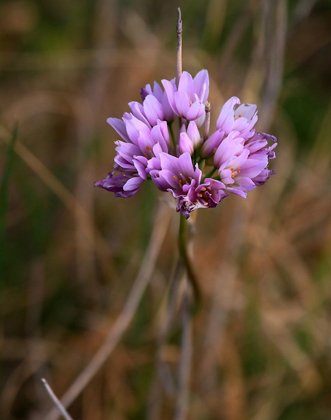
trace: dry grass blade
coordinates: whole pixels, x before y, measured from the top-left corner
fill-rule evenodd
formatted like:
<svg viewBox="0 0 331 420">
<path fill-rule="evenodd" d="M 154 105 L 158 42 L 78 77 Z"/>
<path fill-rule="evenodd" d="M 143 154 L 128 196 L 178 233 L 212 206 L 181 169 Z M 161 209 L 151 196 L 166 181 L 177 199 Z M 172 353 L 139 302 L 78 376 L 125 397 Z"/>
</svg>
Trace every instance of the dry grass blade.
<svg viewBox="0 0 331 420">
<path fill-rule="evenodd" d="M 79 219 L 82 230 L 85 232 L 87 240 L 93 236 L 96 238 L 96 248 L 105 274 L 109 275 L 109 272 L 116 273 L 115 267 L 112 263 L 108 245 L 104 239 L 96 229 L 90 216 L 76 199 L 42 162 L 17 139 L 14 150 L 17 154 L 40 178 L 58 197 L 75 219 Z M 0 137 L 1 140 L 8 144 L 9 140 L 4 137 Z"/>
<path fill-rule="evenodd" d="M 53 391 L 47 382 L 44 378 L 42 378 L 42 382 L 45 387 L 46 390 L 52 400 L 62 415 L 66 420 L 73 420 L 54 393 Z"/>
<path fill-rule="evenodd" d="M 287 13 L 285 0 L 280 0 L 274 5 L 268 1 L 266 3 L 266 20 L 265 25 L 267 30 L 266 37 L 265 51 L 267 52 L 269 57 L 265 83 L 265 90 L 262 101 L 260 117 L 260 126 L 266 128 L 271 124 L 273 117 L 282 82 L 285 44 L 287 31 Z M 274 22 L 273 23 L 270 14 L 273 7 Z M 274 27 L 271 33 L 269 27 L 272 22 Z"/>
<path fill-rule="evenodd" d="M 166 235 L 171 218 L 171 214 L 168 209 L 161 205 L 156 217 L 153 231 L 147 251 L 140 270 L 125 304 L 122 312 L 118 318 L 104 343 L 86 367 L 80 374 L 65 394 L 61 400 L 62 404 L 67 407 L 74 401 L 108 358 L 126 330 L 135 314 L 144 292 L 149 282 L 154 269 L 157 258 L 161 249 L 161 246 Z M 54 409 L 46 416 L 45 420 L 57 420 L 58 414 Z"/>
</svg>

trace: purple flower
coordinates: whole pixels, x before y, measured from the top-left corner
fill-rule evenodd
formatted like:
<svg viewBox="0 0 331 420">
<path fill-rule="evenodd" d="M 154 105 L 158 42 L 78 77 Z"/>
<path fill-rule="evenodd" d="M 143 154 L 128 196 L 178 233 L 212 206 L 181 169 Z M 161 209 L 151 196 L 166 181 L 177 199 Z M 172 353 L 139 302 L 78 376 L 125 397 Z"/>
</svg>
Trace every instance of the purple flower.
<svg viewBox="0 0 331 420">
<path fill-rule="evenodd" d="M 115 193 L 116 197 L 130 197 L 137 192 L 145 180 L 150 179 L 162 191 L 170 192 L 176 200 L 177 210 L 187 218 L 194 209 L 216 207 L 219 202 L 231 192 L 245 198 L 247 192 L 263 184 L 274 172 L 268 168 L 269 160 L 274 159 L 277 140 L 274 136 L 264 133 L 255 133 L 255 125 L 257 121 L 257 105 L 241 104 L 237 97 L 233 97 L 226 102 L 221 111 L 217 121 L 217 130 L 204 142 L 198 128 L 205 120 L 205 105 L 209 91 L 208 71 L 202 70 L 193 78 L 188 72 L 183 72 L 177 88 L 175 81 L 162 80 L 165 91 L 156 82 L 153 89 L 147 84 L 141 91 L 143 103 L 129 102 L 131 113 L 124 113 L 122 119 L 108 118 L 108 122 L 123 139 L 116 141 L 116 155 L 114 161 L 114 169 L 106 178 L 94 185 Z M 181 127 L 178 134 L 177 141 L 171 127 L 175 115 L 179 117 Z M 214 166 L 204 177 L 199 165 L 203 167 L 206 163 Z"/>
<path fill-rule="evenodd" d="M 145 87 L 141 88 L 141 92 L 140 92 L 142 100 L 144 103 L 147 96 L 150 95 L 156 98 L 161 105 L 163 109 L 164 121 L 165 119 L 168 123 L 174 120 L 175 119 L 175 115 L 169 103 L 168 98 L 166 94 L 162 89 L 160 85 L 156 82 L 154 82 L 154 88 L 152 89 L 151 85 L 147 84 Z M 175 79 L 173 79 L 169 82 L 175 86 Z"/>
<path fill-rule="evenodd" d="M 201 70 L 193 79 L 190 73 L 184 71 L 179 79 L 178 89 L 174 84 L 167 80 L 162 80 L 162 83 L 166 92 L 171 108 L 176 115 L 187 120 L 199 120 L 197 122 L 201 127 L 204 119 L 199 118 L 204 115 L 206 102 L 209 94 L 209 78 L 207 70 Z"/>
<path fill-rule="evenodd" d="M 134 176 L 130 177 L 130 176 L 125 174 L 125 173 L 114 176 L 115 170 L 114 172 L 109 173 L 106 179 L 96 182 L 95 186 L 105 189 L 108 191 L 115 193 L 115 196 L 125 198 L 130 197 L 137 193 L 140 187 L 144 180 L 138 176 Z"/>
<path fill-rule="evenodd" d="M 233 132 L 236 132 L 238 136 L 247 139 L 253 136 L 255 131 L 254 128 L 258 118 L 257 116 L 256 105 L 246 104 L 240 104 L 240 100 L 236 97 L 232 97 L 224 104 L 217 121 L 217 131 L 212 134 L 205 142 L 202 147 L 201 154 L 205 158 L 213 154 L 226 136 Z"/>
<path fill-rule="evenodd" d="M 177 205 L 177 211 L 182 213 L 187 219 L 191 212 L 198 208 L 209 208 L 214 207 L 228 194 L 223 191 L 225 185 L 221 182 L 210 178 L 206 179 L 201 183 L 202 177 L 202 173 L 197 164 L 194 169 L 189 153 L 186 152 L 177 158 L 166 153 L 159 153 L 159 160 L 153 161 L 154 165 L 157 164 L 159 169 L 154 169 L 150 172 L 153 181 L 158 188 L 163 191 L 170 191 L 176 199 Z"/>
<path fill-rule="evenodd" d="M 258 119 L 257 114 L 257 106 L 255 105 L 245 103 L 240 105 L 240 100 L 236 97 L 232 97 L 225 103 L 218 118 L 216 126 L 219 131 L 224 131 L 225 135 L 227 135 L 232 131 L 238 131 L 242 137 L 247 139 L 251 137 L 254 133 L 254 127 Z"/>
<path fill-rule="evenodd" d="M 106 179 L 95 183 L 95 186 L 103 188 L 114 193 L 119 197 L 129 197 L 137 193 L 143 181 L 147 180 L 148 174 L 148 161 L 156 156 L 161 152 L 168 152 L 170 145 L 170 139 L 167 122 L 158 120 L 156 125 L 151 129 L 148 123 L 131 114 L 126 113 L 123 117 L 123 121 L 113 118 L 107 120 L 122 137 L 124 141 L 119 140 L 115 142 L 117 154 L 114 159 L 114 171 L 110 173 Z M 114 176 L 118 171 L 119 175 Z"/>
<path fill-rule="evenodd" d="M 274 149 L 277 147 L 277 139 L 276 137 L 266 133 L 257 133 L 246 142 L 245 146 L 250 152 L 250 158 L 256 159 L 260 159 L 264 160 L 265 154 L 269 160 L 274 159 L 276 156 Z M 256 186 L 260 186 L 264 184 L 275 172 L 265 167 L 260 173 L 260 174 L 253 178 L 252 180 Z M 268 140 L 270 140 L 273 142 L 269 147 Z"/>
<path fill-rule="evenodd" d="M 262 185 L 274 172 L 267 168 L 269 160 L 275 157 L 274 150 L 277 144 L 275 137 L 264 133 L 257 133 L 248 140 L 238 137 L 229 135 L 219 146 L 216 151 L 214 157 L 214 164 L 218 169 L 220 180 L 224 183 L 226 190 L 243 197 L 247 196 L 246 192 L 251 190 L 258 186 Z M 268 147 L 268 137 L 274 142 L 274 144 Z"/>
<path fill-rule="evenodd" d="M 245 141 L 242 137 L 238 137 L 239 133 L 235 131 L 230 133 L 220 144 L 215 151 L 214 157 L 213 159 L 215 167 L 220 168 L 223 163 L 227 161 L 234 156 L 238 156 L 242 151 L 244 147 L 244 141 Z"/>
</svg>

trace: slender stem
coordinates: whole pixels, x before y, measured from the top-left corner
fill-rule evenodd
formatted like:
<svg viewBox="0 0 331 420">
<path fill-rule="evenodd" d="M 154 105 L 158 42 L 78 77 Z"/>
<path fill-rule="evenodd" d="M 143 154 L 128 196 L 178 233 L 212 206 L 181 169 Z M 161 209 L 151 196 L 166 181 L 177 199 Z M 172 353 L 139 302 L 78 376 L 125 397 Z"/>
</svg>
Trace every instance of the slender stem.
<svg viewBox="0 0 331 420">
<path fill-rule="evenodd" d="M 195 167 L 197 159 L 197 152 L 195 149 L 192 156 L 193 162 L 194 167 Z"/>
<path fill-rule="evenodd" d="M 179 80 L 182 74 L 182 25 L 181 14 L 181 10 L 182 9 L 178 8 L 178 17 L 176 29 L 177 29 L 177 85 L 178 87 Z"/>
<path fill-rule="evenodd" d="M 168 123 L 168 126 L 172 142 L 173 145 L 176 152 L 176 143 L 174 134 L 172 125 L 172 121 L 171 123 Z"/>
<path fill-rule="evenodd" d="M 215 172 L 217 169 L 215 166 L 204 178 L 204 179 L 212 177 L 212 176 Z"/>
<path fill-rule="evenodd" d="M 200 303 L 200 292 L 196 276 L 193 269 L 188 253 L 187 244 L 187 222 L 184 216 L 180 214 L 180 222 L 178 240 L 180 256 L 184 263 L 188 276 L 188 278 L 192 286 L 192 287 L 196 301 L 196 303 Z"/>
<path fill-rule="evenodd" d="M 204 138 L 203 136 L 204 141 L 208 138 L 209 134 L 210 126 L 210 116 L 211 106 L 209 102 L 207 100 L 205 107 L 205 111 L 206 115 L 205 116 L 204 133 Z"/>
</svg>

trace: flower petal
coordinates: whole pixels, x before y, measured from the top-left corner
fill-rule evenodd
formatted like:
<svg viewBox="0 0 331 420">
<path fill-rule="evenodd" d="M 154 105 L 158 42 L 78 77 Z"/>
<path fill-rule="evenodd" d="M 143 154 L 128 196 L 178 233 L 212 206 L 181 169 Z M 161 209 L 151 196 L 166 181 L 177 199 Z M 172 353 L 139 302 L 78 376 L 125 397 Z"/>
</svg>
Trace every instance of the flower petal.
<svg viewBox="0 0 331 420">
<path fill-rule="evenodd" d="M 107 121 L 107 123 L 111 125 L 116 131 L 125 141 L 130 142 L 130 140 L 127 134 L 125 123 L 121 120 L 117 118 L 108 118 Z"/>
<path fill-rule="evenodd" d="M 204 69 L 197 73 L 197 74 L 194 79 L 194 91 L 198 96 L 200 100 L 203 104 L 205 104 L 208 98 L 209 92 L 209 78 L 208 71 Z"/>
<path fill-rule="evenodd" d="M 186 92 L 182 91 L 179 91 L 174 93 L 175 108 L 176 110 L 175 112 L 178 116 L 187 118 L 186 117 L 186 115 L 189 109 L 189 98 Z"/>
</svg>

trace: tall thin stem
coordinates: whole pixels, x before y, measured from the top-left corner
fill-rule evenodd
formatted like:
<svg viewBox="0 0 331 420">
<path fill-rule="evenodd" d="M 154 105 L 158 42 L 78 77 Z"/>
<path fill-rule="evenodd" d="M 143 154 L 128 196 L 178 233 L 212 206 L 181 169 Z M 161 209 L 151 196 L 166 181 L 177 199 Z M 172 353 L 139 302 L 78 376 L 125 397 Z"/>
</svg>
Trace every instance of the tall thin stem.
<svg viewBox="0 0 331 420">
<path fill-rule="evenodd" d="M 204 179 L 212 177 L 215 172 L 216 172 L 217 168 L 215 166 L 204 178 Z"/>
<path fill-rule="evenodd" d="M 171 140 L 175 150 L 176 152 L 176 143 L 174 134 L 172 125 L 172 121 L 171 123 L 168 123 L 169 133 L 170 131 Z"/>
<path fill-rule="evenodd" d="M 178 8 L 178 17 L 176 29 L 177 29 L 177 86 L 182 73 L 182 27 L 181 10 L 182 9 Z"/>
<path fill-rule="evenodd" d="M 178 239 L 178 243 L 179 247 L 180 257 L 183 261 L 185 268 L 187 272 L 188 278 L 192 286 L 196 302 L 197 304 L 200 300 L 200 292 L 197 279 L 192 266 L 189 256 L 188 252 L 187 235 L 187 221 L 183 215 L 180 215 L 180 222 Z"/>
<path fill-rule="evenodd" d="M 192 291 L 194 294 L 196 306 L 200 300 L 200 294 L 197 281 L 193 270 L 189 256 L 189 244 L 187 232 L 187 221 L 181 214 L 180 216 L 179 236 L 178 237 L 180 257 L 179 262 L 182 262 L 186 271 L 184 279 L 184 288 L 181 306 L 182 318 L 182 338 L 179 365 L 178 368 L 178 387 L 174 420 L 184 420 L 187 416 L 189 397 L 189 389 L 192 364 L 192 350 L 193 352 L 192 331 L 193 315 L 192 310 L 193 296 Z"/>
</svg>

